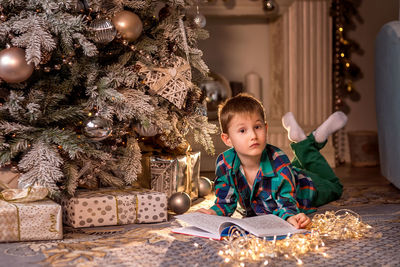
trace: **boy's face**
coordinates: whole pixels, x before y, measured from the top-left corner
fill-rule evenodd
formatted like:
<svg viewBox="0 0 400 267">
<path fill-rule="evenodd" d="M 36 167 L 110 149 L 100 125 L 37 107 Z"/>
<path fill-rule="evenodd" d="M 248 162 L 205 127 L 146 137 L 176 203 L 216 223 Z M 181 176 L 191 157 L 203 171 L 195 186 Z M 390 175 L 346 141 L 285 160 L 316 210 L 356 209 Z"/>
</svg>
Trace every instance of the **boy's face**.
<svg viewBox="0 0 400 267">
<path fill-rule="evenodd" d="M 221 137 L 223 141 L 226 145 L 234 148 L 238 154 L 240 159 L 244 159 L 244 157 L 251 158 L 255 158 L 260 157 L 266 145 L 267 141 L 267 126 L 260 115 L 256 113 L 249 113 L 245 114 L 235 114 L 230 123 L 228 129 L 228 133 L 222 133 Z"/>
</svg>

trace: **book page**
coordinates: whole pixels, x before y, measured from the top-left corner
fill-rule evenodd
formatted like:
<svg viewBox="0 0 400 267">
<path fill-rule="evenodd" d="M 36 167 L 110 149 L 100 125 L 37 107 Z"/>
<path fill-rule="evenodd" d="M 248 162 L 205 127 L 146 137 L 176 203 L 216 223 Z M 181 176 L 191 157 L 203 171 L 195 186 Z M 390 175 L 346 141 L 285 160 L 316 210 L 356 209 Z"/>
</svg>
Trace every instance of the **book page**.
<svg viewBox="0 0 400 267">
<path fill-rule="evenodd" d="M 235 218 L 204 214 L 202 213 L 194 212 L 175 216 L 175 218 L 183 221 L 191 226 L 194 226 L 208 232 L 212 233 L 212 235 L 216 237 L 220 235 L 223 229 L 232 225 L 236 225 L 256 236 L 261 237 L 283 236 L 283 235 L 307 232 L 305 229 L 297 229 L 289 223 L 277 216 L 270 214 L 251 217 L 240 219 Z M 197 235 L 194 232 L 190 234 Z"/>
<path fill-rule="evenodd" d="M 175 216 L 175 218 L 179 219 L 192 226 L 194 226 L 218 236 L 220 235 L 220 232 L 224 229 L 220 229 L 220 227 L 223 223 L 228 222 L 233 222 L 234 220 L 233 218 L 214 215 L 205 214 L 203 213 L 195 212 L 193 213 L 189 213 Z"/>
<path fill-rule="evenodd" d="M 209 238 L 219 240 L 221 240 L 221 236 L 219 234 L 217 235 L 201 229 L 197 227 L 193 226 L 189 226 L 187 227 L 175 228 L 171 230 L 174 233 L 186 234 L 187 235 L 196 236 L 205 238 Z"/>
<path fill-rule="evenodd" d="M 234 219 L 236 224 L 242 228 L 255 235 L 260 237 L 269 236 L 278 236 L 297 233 L 302 233 L 307 231 L 303 229 L 297 229 L 289 223 L 281 218 L 275 215 L 271 214 L 267 214 L 265 215 L 255 216 L 242 219 Z"/>
</svg>

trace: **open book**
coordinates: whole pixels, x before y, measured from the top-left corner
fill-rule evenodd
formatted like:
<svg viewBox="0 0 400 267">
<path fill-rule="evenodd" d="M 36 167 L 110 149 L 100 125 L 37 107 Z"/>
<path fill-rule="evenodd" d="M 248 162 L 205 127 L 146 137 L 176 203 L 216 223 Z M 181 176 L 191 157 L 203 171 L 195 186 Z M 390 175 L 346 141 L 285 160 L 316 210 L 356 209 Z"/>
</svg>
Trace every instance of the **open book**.
<svg viewBox="0 0 400 267">
<path fill-rule="evenodd" d="M 297 229 L 289 223 L 275 215 L 269 214 L 258 216 L 239 219 L 214 215 L 210 215 L 197 212 L 174 216 L 178 219 L 186 223 L 191 226 L 172 229 L 172 232 L 220 240 L 225 229 L 226 229 L 232 226 L 240 228 L 249 233 L 259 237 L 263 237 L 284 236 L 289 234 L 302 233 L 308 232 L 307 230 L 301 229 Z"/>
</svg>

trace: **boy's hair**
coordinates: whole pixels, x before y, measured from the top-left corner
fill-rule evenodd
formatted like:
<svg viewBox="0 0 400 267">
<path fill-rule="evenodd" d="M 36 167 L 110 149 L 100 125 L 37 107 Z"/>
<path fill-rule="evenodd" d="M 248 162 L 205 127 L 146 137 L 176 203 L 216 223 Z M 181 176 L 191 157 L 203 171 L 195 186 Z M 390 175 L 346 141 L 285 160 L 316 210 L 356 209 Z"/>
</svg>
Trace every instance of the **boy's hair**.
<svg viewBox="0 0 400 267">
<path fill-rule="evenodd" d="M 266 123 L 265 118 L 265 111 L 263 106 L 261 102 L 251 95 L 246 93 L 241 93 L 228 99 L 222 103 L 218 106 L 218 117 L 221 131 L 224 133 L 228 133 L 228 128 L 231 121 L 234 115 L 239 114 L 254 113 L 258 113 L 262 118 L 265 124 Z"/>
</svg>

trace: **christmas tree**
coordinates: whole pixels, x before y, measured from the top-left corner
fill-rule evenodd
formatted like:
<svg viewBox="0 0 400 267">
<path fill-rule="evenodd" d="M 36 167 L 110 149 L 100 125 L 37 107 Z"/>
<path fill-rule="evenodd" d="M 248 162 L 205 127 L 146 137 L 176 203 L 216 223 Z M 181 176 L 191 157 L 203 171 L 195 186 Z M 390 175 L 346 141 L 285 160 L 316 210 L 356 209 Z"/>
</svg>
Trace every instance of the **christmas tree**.
<svg viewBox="0 0 400 267">
<path fill-rule="evenodd" d="M 15 164 L 21 173 L 19 181 L 22 185 L 40 185 L 48 187 L 54 196 L 63 191 L 73 195 L 79 183 L 87 184 L 95 180 L 106 186 L 121 186 L 133 184 L 142 168 L 140 139 L 152 137 L 153 145 L 171 152 L 181 152 L 190 149 L 187 139 L 188 133 L 209 152 L 213 153 L 211 134 L 216 132 L 216 127 L 207 121 L 204 98 L 199 86 L 207 77 L 208 69 L 202 58 L 202 51 L 197 48 L 198 40 L 208 37 L 208 33 L 189 15 L 195 3 L 188 0 L 155 1 L 151 0 L 0 0 L 0 166 Z"/>
</svg>

